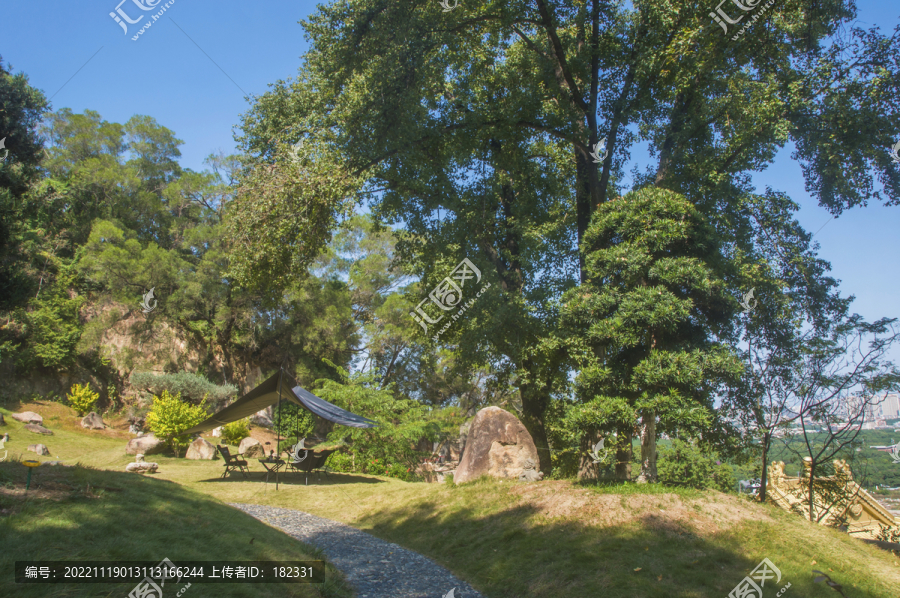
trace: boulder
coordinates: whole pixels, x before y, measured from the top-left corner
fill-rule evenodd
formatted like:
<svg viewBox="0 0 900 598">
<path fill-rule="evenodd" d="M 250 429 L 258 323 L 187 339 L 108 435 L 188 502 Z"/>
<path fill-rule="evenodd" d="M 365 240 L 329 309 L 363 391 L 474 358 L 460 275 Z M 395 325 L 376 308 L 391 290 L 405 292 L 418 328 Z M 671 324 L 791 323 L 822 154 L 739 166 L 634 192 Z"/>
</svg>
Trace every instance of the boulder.
<svg viewBox="0 0 900 598">
<path fill-rule="evenodd" d="M 216 447 L 204 439 L 198 438 L 191 443 L 184 458 L 198 460 L 211 460 L 215 457 L 216 451 Z"/>
<path fill-rule="evenodd" d="M 94 430 L 99 429 L 104 429 L 105 427 L 104 423 L 100 415 L 94 412 L 92 412 L 87 415 L 81 420 L 81 426 L 85 428 Z"/>
<path fill-rule="evenodd" d="M 215 427 L 212 431 L 212 436 L 215 437 L 220 437 L 222 436 L 223 426 Z"/>
<path fill-rule="evenodd" d="M 462 455 L 464 452 L 466 442 L 468 437 L 469 431 L 474 420 L 470 420 L 460 425 L 460 434 L 457 445 L 459 454 L 457 461 L 461 460 Z"/>
<path fill-rule="evenodd" d="M 27 450 L 34 452 L 39 455 L 44 456 L 50 456 L 50 451 L 45 445 L 41 444 L 32 444 L 27 447 Z"/>
<path fill-rule="evenodd" d="M 525 462 L 523 471 L 519 477 L 519 481 L 532 482 L 543 480 L 543 472 L 537 471 L 537 463 L 533 460 L 529 459 Z"/>
<path fill-rule="evenodd" d="M 251 423 L 264 427 L 270 428 L 274 426 L 274 415 L 272 406 L 270 406 L 254 414 L 250 419 Z"/>
<path fill-rule="evenodd" d="M 530 467 L 534 471 L 534 464 L 539 463 L 537 450 L 529 433 L 521 421 L 509 412 L 497 407 L 488 407 L 478 412 L 468 432 L 461 461 L 454 475 L 454 483 L 463 483 L 474 480 L 484 475 L 500 478 L 517 480 Z"/>
<path fill-rule="evenodd" d="M 53 435 L 52 431 L 38 424 L 25 424 L 24 429 L 29 431 L 33 433 L 45 435 Z"/>
<path fill-rule="evenodd" d="M 155 473 L 158 468 L 158 464 L 154 462 L 135 462 L 127 465 L 126 470 L 127 472 L 131 472 L 146 473 L 144 472 Z"/>
<path fill-rule="evenodd" d="M 154 454 L 163 452 L 165 448 L 164 442 L 151 434 L 135 438 L 130 440 L 126 447 L 126 454 Z"/>
<path fill-rule="evenodd" d="M 248 458 L 252 458 L 256 457 L 261 458 L 265 458 L 265 452 L 263 447 L 258 440 L 251 437 L 247 437 L 242 440 L 239 446 L 239 453 Z"/>
<path fill-rule="evenodd" d="M 38 414 L 30 411 L 25 412 L 12 414 L 12 418 L 24 423 L 29 424 L 37 424 L 39 425 L 43 423 L 42 417 Z"/>
</svg>

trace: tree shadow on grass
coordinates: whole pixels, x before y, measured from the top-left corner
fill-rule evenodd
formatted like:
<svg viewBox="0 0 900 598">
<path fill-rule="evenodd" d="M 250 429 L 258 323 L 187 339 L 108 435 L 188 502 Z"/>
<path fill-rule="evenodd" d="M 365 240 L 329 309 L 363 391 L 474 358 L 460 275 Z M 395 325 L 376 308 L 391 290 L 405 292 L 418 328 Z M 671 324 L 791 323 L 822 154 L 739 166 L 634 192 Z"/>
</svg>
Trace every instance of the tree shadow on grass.
<svg viewBox="0 0 900 598">
<path fill-rule="evenodd" d="M 167 558 L 174 562 L 222 560 L 245 561 L 256 560 L 283 561 L 316 559 L 317 551 L 262 523 L 250 516 L 196 491 L 164 479 L 85 467 L 40 466 L 33 472 L 31 488 L 23 493 L 28 470 L 21 462 L 0 462 L 0 537 L 5 548 L 0 554 L 0 570 L 8 572 L 0 577 L 0 596 L 32 597 L 61 596 L 127 596 L 137 583 L 110 584 L 42 585 L 16 584 L 11 574 L 16 560 L 77 561 L 152 561 L 157 563 Z M 221 584 L 198 590 L 200 596 L 213 594 L 229 598 L 257 596 L 303 596 L 309 598 L 348 598 L 351 591 L 332 567 L 328 569 L 326 584 L 301 587 L 286 585 Z"/>
<path fill-rule="evenodd" d="M 309 474 L 309 481 L 307 485 L 305 472 L 278 473 L 278 485 L 301 486 L 329 486 L 347 484 L 372 484 L 387 483 L 380 479 L 348 473 L 336 472 L 330 472 L 327 476 L 323 473 L 318 480 L 315 473 Z M 224 478 L 220 475 L 215 478 L 209 478 L 196 481 L 200 483 L 233 482 L 266 482 L 266 472 L 250 471 L 247 478 L 243 478 L 239 473 L 230 473 L 228 477 Z M 274 485 L 276 482 L 274 473 L 268 475 L 268 484 Z"/>
</svg>

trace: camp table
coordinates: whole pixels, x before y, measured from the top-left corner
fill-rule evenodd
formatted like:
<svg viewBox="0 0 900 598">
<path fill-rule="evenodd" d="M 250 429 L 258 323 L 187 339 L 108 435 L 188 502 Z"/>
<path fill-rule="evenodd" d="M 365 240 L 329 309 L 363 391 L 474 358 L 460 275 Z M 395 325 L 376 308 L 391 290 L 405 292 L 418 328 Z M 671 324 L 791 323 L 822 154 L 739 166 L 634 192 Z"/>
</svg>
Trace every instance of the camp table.
<svg viewBox="0 0 900 598">
<path fill-rule="evenodd" d="M 286 462 L 281 459 L 276 459 L 269 457 L 263 459 L 259 459 L 259 461 L 267 471 L 266 478 L 266 485 L 268 482 L 269 474 L 274 473 L 276 481 L 276 491 L 278 488 L 278 472 L 286 466 Z"/>
</svg>

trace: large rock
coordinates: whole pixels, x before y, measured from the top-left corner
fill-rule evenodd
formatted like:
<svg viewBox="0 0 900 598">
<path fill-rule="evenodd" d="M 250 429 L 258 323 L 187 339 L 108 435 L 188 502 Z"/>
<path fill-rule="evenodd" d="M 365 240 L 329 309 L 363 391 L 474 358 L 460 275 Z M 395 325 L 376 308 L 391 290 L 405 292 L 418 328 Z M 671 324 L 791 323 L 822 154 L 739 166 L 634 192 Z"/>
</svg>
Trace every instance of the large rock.
<svg viewBox="0 0 900 598">
<path fill-rule="evenodd" d="M 40 424 L 44 423 L 42 417 L 38 414 L 30 411 L 25 412 L 12 414 L 11 417 L 16 420 L 27 424 Z"/>
<path fill-rule="evenodd" d="M 136 455 L 139 454 L 156 454 L 165 451 L 165 446 L 162 440 L 157 438 L 152 434 L 129 440 L 126 449 L 126 454 Z"/>
<path fill-rule="evenodd" d="M 223 430 L 223 426 L 215 427 L 212 431 L 212 436 L 215 437 L 221 437 L 222 435 Z"/>
<path fill-rule="evenodd" d="M 186 456 L 187 459 L 202 460 L 212 460 L 214 457 L 217 449 L 210 443 L 204 439 L 198 438 L 192 442 L 187 451 Z"/>
<path fill-rule="evenodd" d="M 158 464 L 154 462 L 134 462 L 136 463 L 131 463 L 126 466 L 126 471 L 131 472 L 146 473 L 144 472 L 155 473 L 158 468 Z"/>
<path fill-rule="evenodd" d="M 252 458 L 256 457 L 261 458 L 265 457 L 265 452 L 263 447 L 258 440 L 251 437 L 247 437 L 242 440 L 239 446 L 239 453 L 248 458 Z"/>
<path fill-rule="evenodd" d="M 474 480 L 484 475 L 500 478 L 517 480 L 526 471 L 533 468 L 535 463 L 539 462 L 536 448 L 530 435 L 521 421 L 509 412 L 497 407 L 488 407 L 478 412 L 468 432 L 463 455 L 459 465 L 454 474 L 454 483 L 463 483 Z"/>
<path fill-rule="evenodd" d="M 25 424 L 24 429 L 29 431 L 33 433 L 47 435 L 53 435 L 52 431 L 38 424 Z"/>
<path fill-rule="evenodd" d="M 41 444 L 32 444 L 27 447 L 27 450 L 34 452 L 39 455 L 44 456 L 50 456 L 50 451 L 45 445 Z"/>
<path fill-rule="evenodd" d="M 542 480 L 544 474 L 537 469 L 537 463 L 533 460 L 529 459 L 525 462 L 523 471 L 519 476 L 519 481 L 533 482 Z"/>
<path fill-rule="evenodd" d="M 81 426 L 88 429 L 104 429 L 105 427 L 104 423 L 100 415 L 94 412 L 91 412 L 83 418 L 81 422 Z"/>
<path fill-rule="evenodd" d="M 250 419 L 251 423 L 264 427 L 272 428 L 274 425 L 274 416 L 273 407 L 270 406 L 254 414 Z"/>
</svg>

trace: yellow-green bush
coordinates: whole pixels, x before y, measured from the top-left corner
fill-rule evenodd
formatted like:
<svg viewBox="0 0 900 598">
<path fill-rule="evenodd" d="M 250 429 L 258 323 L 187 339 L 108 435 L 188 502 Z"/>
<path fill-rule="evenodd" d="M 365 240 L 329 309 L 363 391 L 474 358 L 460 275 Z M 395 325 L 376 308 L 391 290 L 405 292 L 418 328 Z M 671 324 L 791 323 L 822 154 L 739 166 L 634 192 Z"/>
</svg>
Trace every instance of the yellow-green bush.
<svg viewBox="0 0 900 598">
<path fill-rule="evenodd" d="M 198 424 L 207 418 L 206 403 L 205 399 L 200 405 L 193 405 L 181 400 L 180 392 L 173 397 L 168 391 L 164 391 L 158 396 L 154 396 L 152 407 L 145 420 L 146 424 L 156 437 L 161 439 L 170 444 L 177 456 L 180 449 L 185 449 L 189 444 L 189 439 L 183 432 Z"/>
<path fill-rule="evenodd" d="M 70 389 L 70 393 L 66 396 L 70 405 L 75 409 L 78 414 L 82 416 L 91 411 L 99 398 L 99 393 L 92 392 L 89 384 L 82 385 L 76 384 Z"/>
<path fill-rule="evenodd" d="M 226 444 L 236 446 L 245 438 L 250 436 L 249 423 L 249 418 L 235 421 L 224 425 L 222 431 L 222 441 Z"/>
</svg>

